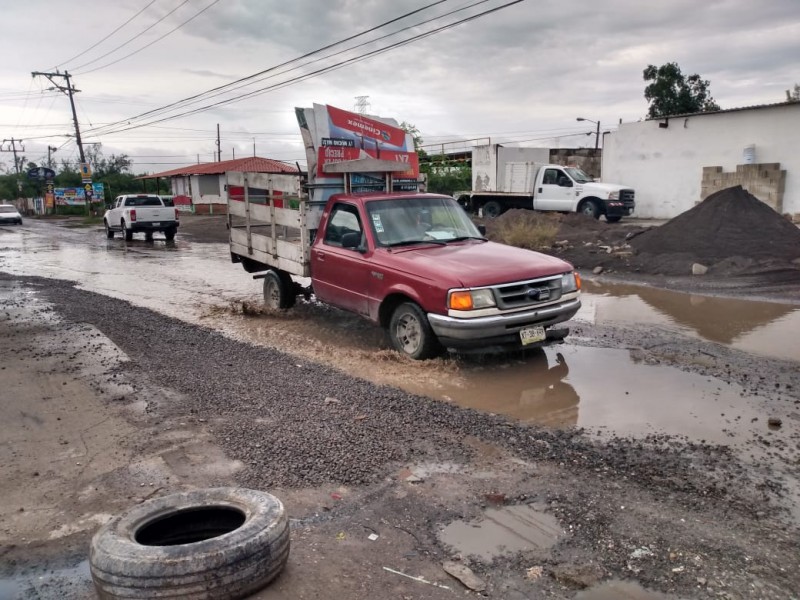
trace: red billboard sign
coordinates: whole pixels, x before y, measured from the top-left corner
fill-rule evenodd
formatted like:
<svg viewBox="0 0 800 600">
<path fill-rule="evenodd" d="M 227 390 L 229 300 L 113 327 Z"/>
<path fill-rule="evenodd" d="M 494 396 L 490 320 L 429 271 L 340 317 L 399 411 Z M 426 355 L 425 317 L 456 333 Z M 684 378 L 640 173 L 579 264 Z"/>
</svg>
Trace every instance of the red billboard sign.
<svg viewBox="0 0 800 600">
<path fill-rule="evenodd" d="M 400 128 L 354 113 L 327 105 L 327 110 L 332 128 L 332 137 L 334 137 L 335 128 L 377 141 L 382 145 L 389 145 L 399 149 L 405 149 L 406 132 Z"/>
</svg>

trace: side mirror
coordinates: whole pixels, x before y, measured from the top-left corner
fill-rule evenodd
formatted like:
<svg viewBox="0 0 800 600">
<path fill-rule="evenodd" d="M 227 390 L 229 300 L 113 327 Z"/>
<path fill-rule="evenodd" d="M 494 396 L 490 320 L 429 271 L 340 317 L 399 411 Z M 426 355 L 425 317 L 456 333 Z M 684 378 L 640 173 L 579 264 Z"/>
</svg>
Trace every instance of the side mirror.
<svg viewBox="0 0 800 600">
<path fill-rule="evenodd" d="M 359 248 L 361 241 L 362 234 L 359 232 L 349 232 L 342 235 L 341 242 L 343 248 L 350 249 L 360 250 Z"/>
<path fill-rule="evenodd" d="M 479 232 L 482 236 L 485 236 L 486 234 L 486 226 L 481 224 L 482 225 L 477 225 L 477 228 Z"/>
</svg>

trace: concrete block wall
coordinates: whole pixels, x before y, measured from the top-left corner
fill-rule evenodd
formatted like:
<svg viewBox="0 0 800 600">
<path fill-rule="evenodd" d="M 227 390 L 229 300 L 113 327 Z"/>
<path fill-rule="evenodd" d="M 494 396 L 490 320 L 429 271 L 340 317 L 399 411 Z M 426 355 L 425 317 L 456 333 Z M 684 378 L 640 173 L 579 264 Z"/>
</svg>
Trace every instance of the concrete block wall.
<svg viewBox="0 0 800 600">
<path fill-rule="evenodd" d="M 759 163 L 754 164 L 738 164 L 735 172 L 723 172 L 722 166 L 713 166 L 703 167 L 701 186 L 701 200 L 716 192 L 733 186 L 740 185 L 751 194 L 778 212 L 783 213 L 783 204 L 786 181 L 786 170 L 780 170 L 780 163 Z"/>
<path fill-rule="evenodd" d="M 576 166 L 594 178 L 600 178 L 601 173 L 602 149 L 596 150 L 592 148 L 570 149 L 550 149 L 550 163 L 568 166 Z"/>
</svg>

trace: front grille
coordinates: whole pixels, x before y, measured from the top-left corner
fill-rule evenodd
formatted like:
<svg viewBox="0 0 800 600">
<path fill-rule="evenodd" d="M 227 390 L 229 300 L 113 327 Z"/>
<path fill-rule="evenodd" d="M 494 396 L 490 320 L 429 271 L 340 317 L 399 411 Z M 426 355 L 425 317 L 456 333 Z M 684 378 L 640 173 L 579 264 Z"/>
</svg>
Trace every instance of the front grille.
<svg viewBox="0 0 800 600">
<path fill-rule="evenodd" d="M 503 309 L 512 309 L 533 306 L 558 300 L 562 297 L 561 276 L 557 277 L 518 282 L 496 286 L 492 288 L 496 299 L 498 308 Z"/>
<path fill-rule="evenodd" d="M 634 205 L 635 193 L 633 189 L 624 189 L 620 191 L 620 200 L 626 205 Z"/>
</svg>

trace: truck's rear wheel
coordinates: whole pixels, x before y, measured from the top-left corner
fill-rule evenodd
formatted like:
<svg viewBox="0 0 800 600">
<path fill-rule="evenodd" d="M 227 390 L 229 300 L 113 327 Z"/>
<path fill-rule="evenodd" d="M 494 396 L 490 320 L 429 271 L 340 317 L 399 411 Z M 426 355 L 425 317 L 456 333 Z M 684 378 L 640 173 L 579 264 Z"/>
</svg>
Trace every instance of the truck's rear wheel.
<svg viewBox="0 0 800 600">
<path fill-rule="evenodd" d="M 593 200 L 585 200 L 578 208 L 579 212 L 587 216 L 597 219 L 599 219 L 600 215 L 600 208 L 597 202 Z"/>
<path fill-rule="evenodd" d="M 109 226 L 108 222 L 104 220 L 105 232 L 108 240 L 109 239 L 113 239 L 114 237 L 114 232 Z"/>
<path fill-rule="evenodd" d="M 499 216 L 502 212 L 502 208 L 499 202 L 495 201 L 489 201 L 484 204 L 482 208 L 484 217 L 488 218 L 493 219 Z"/>
<path fill-rule="evenodd" d="M 398 352 L 416 360 L 421 360 L 433 357 L 440 352 L 439 343 L 432 330 L 425 314 L 417 304 L 410 302 L 406 302 L 399 305 L 395 310 L 390 320 L 388 332 L 391 344 Z"/>
<path fill-rule="evenodd" d="M 175 238 L 176 234 L 176 230 L 173 228 L 164 231 L 165 239 L 168 241 L 173 241 Z"/>
<path fill-rule="evenodd" d="M 295 303 L 296 297 L 294 293 L 294 285 L 289 275 L 284 273 L 280 273 L 274 270 L 269 270 L 264 278 L 263 291 L 265 305 L 269 308 L 275 310 L 291 308 Z"/>
<path fill-rule="evenodd" d="M 133 231 L 129 229 L 126 228 L 125 220 L 121 220 L 121 228 L 125 241 L 131 241 L 133 238 Z"/>
</svg>

